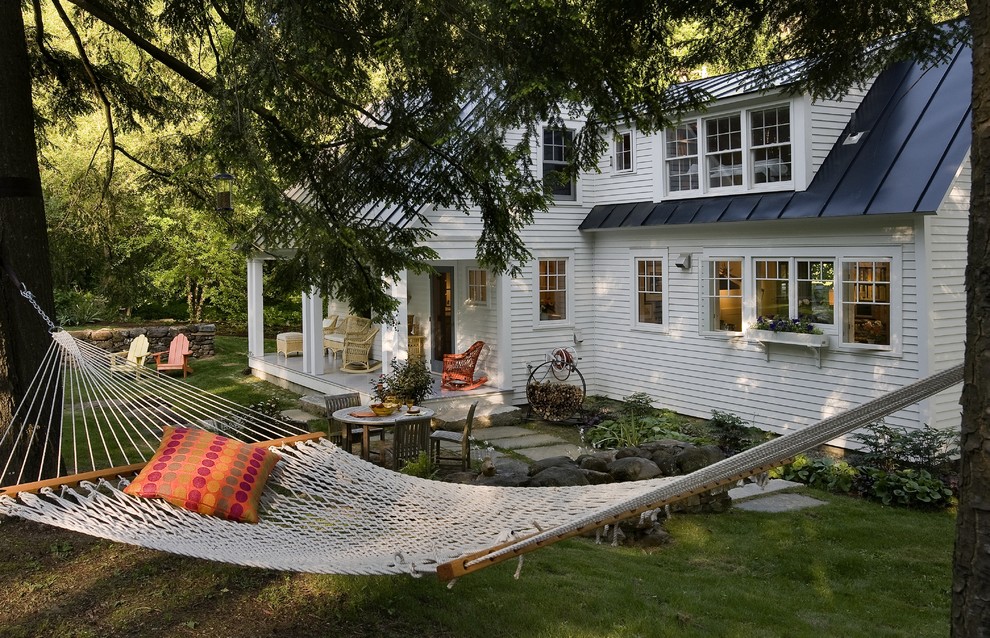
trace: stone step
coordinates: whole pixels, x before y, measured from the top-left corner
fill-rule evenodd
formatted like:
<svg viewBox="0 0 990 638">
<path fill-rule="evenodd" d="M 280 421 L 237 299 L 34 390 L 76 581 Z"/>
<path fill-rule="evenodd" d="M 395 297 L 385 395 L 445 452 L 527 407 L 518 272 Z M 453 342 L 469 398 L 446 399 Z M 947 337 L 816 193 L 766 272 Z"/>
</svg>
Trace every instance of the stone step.
<svg viewBox="0 0 990 638">
<path fill-rule="evenodd" d="M 515 449 L 513 451 L 535 461 L 558 456 L 567 456 L 575 460 L 581 451 L 579 446 L 561 441 L 557 444 L 534 447 Z"/>
<path fill-rule="evenodd" d="M 733 504 L 733 507 L 747 511 L 774 513 L 797 511 L 803 509 L 825 505 L 825 502 L 803 494 L 795 493 L 777 493 L 757 498 L 752 498 L 741 503 Z"/>
<path fill-rule="evenodd" d="M 281 412 L 281 416 L 285 418 L 294 424 L 304 426 L 312 419 L 317 418 L 310 412 L 298 409 L 289 409 Z"/>
<path fill-rule="evenodd" d="M 804 487 L 802 483 L 780 479 L 770 479 L 762 489 L 757 483 L 747 483 L 739 487 L 733 488 L 729 490 L 729 496 L 735 501 L 739 501 L 751 498 L 768 495 L 775 492 L 788 489 Z"/>
</svg>

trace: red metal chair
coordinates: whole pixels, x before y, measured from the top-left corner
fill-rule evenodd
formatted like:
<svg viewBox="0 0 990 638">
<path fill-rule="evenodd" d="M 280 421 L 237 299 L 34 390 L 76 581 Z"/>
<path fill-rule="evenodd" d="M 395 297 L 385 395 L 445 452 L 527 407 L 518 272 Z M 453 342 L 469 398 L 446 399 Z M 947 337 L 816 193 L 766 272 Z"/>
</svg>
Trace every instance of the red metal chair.
<svg viewBox="0 0 990 638">
<path fill-rule="evenodd" d="M 474 377 L 476 365 L 485 343 L 477 340 L 466 352 L 458 354 L 448 354 L 443 356 L 443 366 L 441 378 L 441 388 L 448 390 L 470 390 L 478 387 L 487 382 L 488 377 L 484 375 L 476 379 Z"/>
</svg>

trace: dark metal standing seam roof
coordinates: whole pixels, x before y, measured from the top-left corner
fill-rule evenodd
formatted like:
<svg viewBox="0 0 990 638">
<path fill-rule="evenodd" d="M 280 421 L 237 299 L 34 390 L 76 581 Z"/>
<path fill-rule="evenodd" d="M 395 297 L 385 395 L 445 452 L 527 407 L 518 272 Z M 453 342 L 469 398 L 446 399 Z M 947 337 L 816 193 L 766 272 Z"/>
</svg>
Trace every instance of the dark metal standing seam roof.
<svg viewBox="0 0 990 638">
<path fill-rule="evenodd" d="M 896 63 L 879 75 L 850 120 L 806 190 L 743 194 L 594 206 L 578 229 L 597 230 L 697 223 L 837 217 L 899 213 L 932 213 L 942 200 L 971 144 L 971 48 L 960 45 L 948 61 L 928 69 L 915 62 Z M 863 133 L 857 143 L 844 143 L 852 134 Z"/>
</svg>

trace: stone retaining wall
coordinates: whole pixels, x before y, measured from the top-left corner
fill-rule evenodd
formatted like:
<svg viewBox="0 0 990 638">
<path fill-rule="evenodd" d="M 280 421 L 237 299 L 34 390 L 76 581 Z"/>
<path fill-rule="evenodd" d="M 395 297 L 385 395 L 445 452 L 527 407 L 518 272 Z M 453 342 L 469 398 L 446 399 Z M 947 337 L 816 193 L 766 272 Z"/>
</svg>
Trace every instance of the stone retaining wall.
<svg viewBox="0 0 990 638">
<path fill-rule="evenodd" d="M 189 325 L 157 326 L 125 328 L 110 328 L 95 330 L 78 330 L 69 332 L 76 338 L 90 343 L 109 352 L 121 352 L 127 350 L 133 338 L 141 334 L 146 335 L 149 341 L 149 351 L 153 353 L 167 351 L 172 339 L 179 333 L 185 334 L 189 340 L 192 353 L 196 359 L 215 355 L 214 341 L 216 330 L 215 324 L 191 324 Z"/>
</svg>

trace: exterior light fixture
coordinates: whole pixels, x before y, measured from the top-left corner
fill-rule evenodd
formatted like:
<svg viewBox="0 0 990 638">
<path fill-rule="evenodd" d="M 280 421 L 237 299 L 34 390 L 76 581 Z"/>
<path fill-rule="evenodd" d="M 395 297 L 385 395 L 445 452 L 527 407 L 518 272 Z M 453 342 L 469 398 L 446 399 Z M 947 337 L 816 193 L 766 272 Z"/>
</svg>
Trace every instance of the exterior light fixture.
<svg viewBox="0 0 990 638">
<path fill-rule="evenodd" d="M 223 172 L 212 176 L 217 183 L 216 194 L 216 210 L 219 212 L 228 212 L 233 210 L 232 203 L 232 185 L 235 177 L 229 173 Z"/>
</svg>

